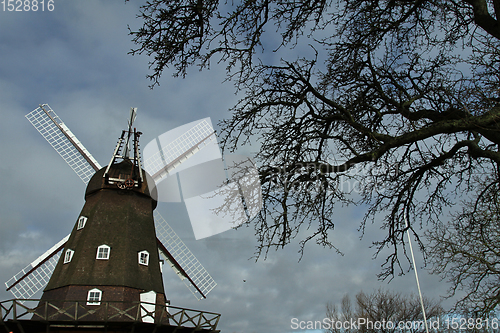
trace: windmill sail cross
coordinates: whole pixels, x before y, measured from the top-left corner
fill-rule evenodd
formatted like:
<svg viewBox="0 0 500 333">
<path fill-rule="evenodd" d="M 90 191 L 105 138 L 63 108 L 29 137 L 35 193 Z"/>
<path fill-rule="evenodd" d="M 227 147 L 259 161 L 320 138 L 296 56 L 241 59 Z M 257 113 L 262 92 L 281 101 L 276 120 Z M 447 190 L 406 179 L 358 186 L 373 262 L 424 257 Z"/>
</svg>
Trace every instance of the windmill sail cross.
<svg viewBox="0 0 500 333">
<path fill-rule="evenodd" d="M 28 120 L 77 174 L 86 185 L 96 171 L 102 168 L 99 164 L 51 108 L 48 104 L 43 104 L 25 116 Z M 166 258 L 171 266 L 195 297 L 199 299 L 206 296 L 216 285 L 214 280 L 159 213 L 155 210 L 154 215 L 157 237 L 165 246 L 166 250 L 172 255 L 172 259 Z M 61 255 L 62 248 L 68 240 L 68 235 L 4 284 L 17 298 L 28 298 L 32 296 L 47 284 Z M 175 167 L 202 148 L 203 144 L 213 133 L 213 128 L 207 123 L 202 122 L 184 134 L 171 147 L 178 149 L 186 149 L 186 151 L 177 151 L 176 154 L 184 158 L 175 163 L 175 157 L 171 157 L 174 161 L 170 168 Z M 130 128 L 136 115 L 136 110 L 132 107 L 129 124 Z"/>
</svg>

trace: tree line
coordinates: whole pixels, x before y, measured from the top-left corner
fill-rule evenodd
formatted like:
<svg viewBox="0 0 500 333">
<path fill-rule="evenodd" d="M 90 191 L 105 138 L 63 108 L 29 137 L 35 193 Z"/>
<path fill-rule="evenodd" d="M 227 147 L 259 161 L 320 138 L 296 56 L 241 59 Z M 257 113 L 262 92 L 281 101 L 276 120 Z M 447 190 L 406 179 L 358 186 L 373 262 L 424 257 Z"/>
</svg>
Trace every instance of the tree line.
<svg viewBox="0 0 500 333">
<path fill-rule="evenodd" d="M 352 299 L 347 293 L 341 300 L 339 304 L 329 303 L 326 307 L 326 317 L 321 323 L 312 321 L 303 323 L 303 327 L 307 328 L 307 324 L 314 329 L 322 328 L 325 333 L 405 333 L 446 332 L 455 333 L 467 331 L 472 332 L 499 332 L 500 326 L 500 318 L 498 313 L 491 313 L 487 316 L 468 312 L 445 311 L 439 301 L 425 297 L 421 301 L 418 295 L 412 294 L 405 294 L 383 289 L 379 289 L 371 293 L 359 292 Z M 425 310 L 425 317 L 422 308 L 422 303 Z"/>
</svg>

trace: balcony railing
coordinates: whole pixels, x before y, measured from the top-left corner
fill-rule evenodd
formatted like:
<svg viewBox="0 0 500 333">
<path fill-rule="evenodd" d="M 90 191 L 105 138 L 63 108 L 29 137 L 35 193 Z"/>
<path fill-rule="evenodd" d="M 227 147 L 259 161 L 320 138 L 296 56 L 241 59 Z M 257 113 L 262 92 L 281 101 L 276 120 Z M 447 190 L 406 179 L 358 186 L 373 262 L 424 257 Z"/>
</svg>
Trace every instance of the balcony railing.
<svg viewBox="0 0 500 333">
<path fill-rule="evenodd" d="M 205 330 L 209 332 L 216 332 L 220 314 L 157 304 L 142 302 L 126 302 L 104 301 L 97 305 L 89 305 L 84 301 L 55 301 L 14 299 L 0 302 L 0 310 L 1 324 L 10 321 L 26 320 L 48 322 L 69 322 L 73 323 L 96 322 L 104 323 L 111 322 L 131 322 L 154 323 L 158 325 L 166 325 L 189 328 L 196 330 Z"/>
</svg>

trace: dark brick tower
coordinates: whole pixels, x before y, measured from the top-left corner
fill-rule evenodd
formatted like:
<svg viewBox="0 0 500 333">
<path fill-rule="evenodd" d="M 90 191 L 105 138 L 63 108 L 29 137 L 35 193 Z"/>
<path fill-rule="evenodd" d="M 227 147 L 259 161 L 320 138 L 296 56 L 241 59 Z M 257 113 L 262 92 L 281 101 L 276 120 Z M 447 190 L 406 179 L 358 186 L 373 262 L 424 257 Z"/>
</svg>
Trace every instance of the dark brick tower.
<svg viewBox="0 0 500 333">
<path fill-rule="evenodd" d="M 146 299 L 150 302 L 164 304 L 166 300 L 163 285 L 153 215 L 157 203 L 151 194 L 146 181 L 147 174 L 142 170 L 144 182 L 134 180 L 133 174 L 138 174 L 138 169 L 131 160 L 125 158 L 122 162 L 111 165 L 105 176 L 106 168 L 101 169 L 91 178 L 85 193 L 85 204 L 77 220 L 59 261 L 49 282 L 43 293 L 42 300 L 73 301 L 85 301 L 88 306 L 97 305 L 104 301 L 134 302 Z M 136 187 L 132 185 L 135 181 Z"/>
</svg>

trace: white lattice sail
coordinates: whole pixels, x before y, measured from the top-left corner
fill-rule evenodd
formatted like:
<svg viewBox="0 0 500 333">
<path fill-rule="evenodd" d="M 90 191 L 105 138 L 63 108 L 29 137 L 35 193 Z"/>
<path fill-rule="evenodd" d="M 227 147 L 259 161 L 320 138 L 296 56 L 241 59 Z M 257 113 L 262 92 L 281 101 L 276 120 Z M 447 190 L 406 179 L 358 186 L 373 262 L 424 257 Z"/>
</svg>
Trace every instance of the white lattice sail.
<svg viewBox="0 0 500 333">
<path fill-rule="evenodd" d="M 99 164 L 51 108 L 48 104 L 45 104 L 29 113 L 25 116 L 30 122 L 77 174 L 86 185 L 95 172 L 101 168 Z"/>
<path fill-rule="evenodd" d="M 203 266 L 191 252 L 170 226 L 156 210 L 154 214 L 157 238 L 164 244 L 170 255 L 174 258 L 176 262 L 169 262 L 170 265 L 192 293 L 197 299 L 206 298 L 206 296 L 217 284 Z M 176 269 L 176 263 L 183 269 L 181 270 Z M 169 259 L 167 255 L 166 257 L 167 261 Z"/>
<path fill-rule="evenodd" d="M 178 137 L 162 147 L 160 146 L 157 152 L 146 158 L 144 163 L 146 171 L 151 175 L 153 179 L 157 182 L 166 175 L 213 140 L 215 139 L 214 131 L 212 125 L 205 119 L 204 119 L 192 127 Z"/>
<path fill-rule="evenodd" d="M 31 297 L 46 286 L 56 266 L 62 252 L 64 246 L 69 238 L 69 234 L 47 251 L 19 272 L 5 283 L 7 290 L 11 292 L 16 298 L 24 298 L 26 299 Z"/>
</svg>

